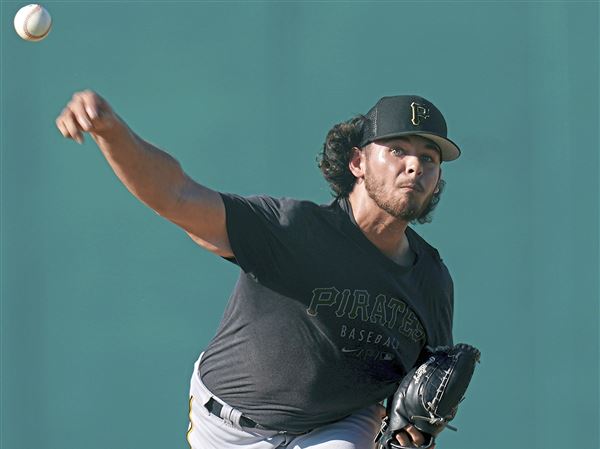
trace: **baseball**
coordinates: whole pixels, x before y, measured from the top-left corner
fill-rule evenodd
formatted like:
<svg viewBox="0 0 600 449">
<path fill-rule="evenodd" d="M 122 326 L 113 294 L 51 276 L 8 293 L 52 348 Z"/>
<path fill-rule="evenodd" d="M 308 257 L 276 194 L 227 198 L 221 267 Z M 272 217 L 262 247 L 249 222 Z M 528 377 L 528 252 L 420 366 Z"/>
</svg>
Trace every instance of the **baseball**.
<svg viewBox="0 0 600 449">
<path fill-rule="evenodd" d="M 22 39 L 29 41 L 39 41 L 45 38 L 48 34 L 51 28 L 52 22 L 51 16 L 45 8 L 37 4 L 30 4 L 21 8 L 16 14 L 14 20 L 14 26 L 17 33 Z"/>
</svg>

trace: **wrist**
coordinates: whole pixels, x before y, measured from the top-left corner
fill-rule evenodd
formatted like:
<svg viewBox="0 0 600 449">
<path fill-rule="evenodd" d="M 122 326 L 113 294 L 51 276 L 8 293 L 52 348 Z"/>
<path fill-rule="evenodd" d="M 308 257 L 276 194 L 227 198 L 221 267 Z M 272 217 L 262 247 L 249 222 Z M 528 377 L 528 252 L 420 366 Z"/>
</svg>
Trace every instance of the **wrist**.
<svg viewBox="0 0 600 449">
<path fill-rule="evenodd" d="M 102 129 L 94 131 L 90 133 L 91 137 L 96 141 L 99 146 L 108 145 L 121 144 L 127 141 L 136 140 L 137 138 L 133 132 L 129 128 L 119 117 L 115 116 L 112 120 L 108 121 Z"/>
</svg>

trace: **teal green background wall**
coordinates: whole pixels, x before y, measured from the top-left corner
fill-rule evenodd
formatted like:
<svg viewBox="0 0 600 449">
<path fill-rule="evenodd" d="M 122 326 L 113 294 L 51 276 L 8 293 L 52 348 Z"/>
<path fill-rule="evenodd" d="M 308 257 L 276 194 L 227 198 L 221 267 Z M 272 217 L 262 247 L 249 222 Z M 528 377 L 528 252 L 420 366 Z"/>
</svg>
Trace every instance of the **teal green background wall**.
<svg viewBox="0 0 600 449">
<path fill-rule="evenodd" d="M 415 92 L 433 101 L 447 116 L 450 136 L 464 149 L 462 158 L 443 167 L 448 186 L 432 223 L 416 229 L 439 248 L 454 277 L 456 288 L 455 339 L 479 345 L 484 356 L 455 422 L 461 431 L 441 434 L 439 449 L 470 449 L 600 447 L 598 435 L 599 287 L 599 69 L 598 3 L 581 1 L 521 2 L 476 1 L 366 2 L 45 2 L 55 22 L 48 39 L 35 44 L 19 40 L 11 22 L 22 2 L 1 2 L 1 441 L 1 449 L 126 448 L 186 448 L 188 385 L 193 363 L 215 331 L 237 273 L 233 266 L 198 248 L 183 232 L 134 199 L 120 183 L 89 138 L 82 147 L 61 137 L 53 122 L 75 91 L 89 87 L 103 95 L 138 134 L 169 151 L 196 180 L 218 190 L 247 194 L 262 193 L 327 202 L 331 198 L 314 160 L 331 125 L 368 110 L 380 96 Z"/>
</svg>

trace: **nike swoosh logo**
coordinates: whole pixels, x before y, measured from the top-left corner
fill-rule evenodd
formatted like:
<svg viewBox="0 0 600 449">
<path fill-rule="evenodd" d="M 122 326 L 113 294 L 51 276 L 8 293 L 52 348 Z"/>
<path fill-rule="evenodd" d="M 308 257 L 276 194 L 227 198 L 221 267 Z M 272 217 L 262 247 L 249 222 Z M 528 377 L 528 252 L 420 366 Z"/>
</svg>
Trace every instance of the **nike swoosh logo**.
<svg viewBox="0 0 600 449">
<path fill-rule="evenodd" d="M 346 353 L 350 353 L 360 351 L 361 349 L 362 348 L 357 348 L 355 349 L 343 347 L 342 350 L 342 352 Z"/>
</svg>

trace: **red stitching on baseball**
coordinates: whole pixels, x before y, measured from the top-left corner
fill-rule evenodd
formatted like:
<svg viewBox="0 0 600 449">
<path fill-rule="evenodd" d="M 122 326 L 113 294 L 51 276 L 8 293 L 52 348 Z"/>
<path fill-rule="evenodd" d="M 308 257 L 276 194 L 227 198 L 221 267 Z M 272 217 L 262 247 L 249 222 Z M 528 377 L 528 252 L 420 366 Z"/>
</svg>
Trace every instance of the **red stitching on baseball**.
<svg viewBox="0 0 600 449">
<path fill-rule="evenodd" d="M 24 34 L 29 38 L 37 40 L 43 39 L 49 32 L 51 28 L 51 24 L 49 25 L 47 30 L 41 35 L 34 35 L 28 32 L 28 22 L 35 12 L 42 10 L 41 6 L 36 4 L 34 9 L 27 15 L 24 21 L 23 30 Z"/>
</svg>

